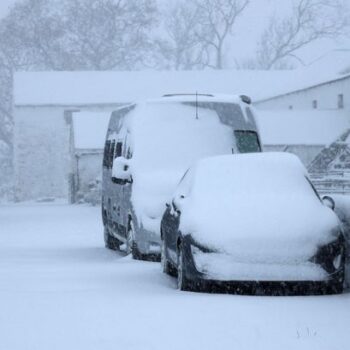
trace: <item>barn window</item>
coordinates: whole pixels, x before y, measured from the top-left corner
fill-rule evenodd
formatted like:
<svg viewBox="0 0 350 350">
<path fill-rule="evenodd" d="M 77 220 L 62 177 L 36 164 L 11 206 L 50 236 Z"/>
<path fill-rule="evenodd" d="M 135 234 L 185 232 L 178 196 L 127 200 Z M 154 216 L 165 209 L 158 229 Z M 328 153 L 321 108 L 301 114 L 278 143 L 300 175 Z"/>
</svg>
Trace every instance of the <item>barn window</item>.
<svg viewBox="0 0 350 350">
<path fill-rule="evenodd" d="M 339 94 L 338 97 L 338 109 L 343 109 L 344 107 L 344 96 L 343 94 Z"/>
<path fill-rule="evenodd" d="M 317 100 L 313 100 L 312 105 L 313 109 L 317 109 L 318 107 L 318 101 Z"/>
<path fill-rule="evenodd" d="M 293 105 L 289 105 L 288 109 L 291 110 L 293 110 Z"/>
</svg>

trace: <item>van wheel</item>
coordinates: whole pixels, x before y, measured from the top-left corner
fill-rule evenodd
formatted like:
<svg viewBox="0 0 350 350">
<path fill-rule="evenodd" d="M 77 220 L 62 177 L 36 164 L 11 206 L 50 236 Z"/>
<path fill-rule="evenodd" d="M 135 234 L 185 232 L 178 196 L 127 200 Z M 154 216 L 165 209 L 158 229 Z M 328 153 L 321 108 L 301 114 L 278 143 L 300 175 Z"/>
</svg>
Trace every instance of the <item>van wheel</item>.
<svg viewBox="0 0 350 350">
<path fill-rule="evenodd" d="M 105 225 L 104 230 L 104 237 L 105 247 L 108 249 L 115 250 L 119 250 L 120 246 L 120 242 L 115 237 L 111 236 L 107 227 Z"/>
<path fill-rule="evenodd" d="M 131 254 L 133 259 L 137 260 L 141 260 L 142 258 L 142 256 L 137 247 L 137 245 L 135 241 L 135 231 L 133 223 L 131 219 L 128 226 L 128 230 L 126 244 L 126 251 L 127 255 Z"/>
<path fill-rule="evenodd" d="M 176 277 L 176 272 L 175 270 L 169 262 L 166 256 L 166 249 L 164 240 L 162 240 L 161 247 L 161 265 L 163 273 L 167 274 L 171 276 Z"/>
<path fill-rule="evenodd" d="M 177 258 L 178 262 L 177 267 L 177 286 L 179 290 L 184 291 L 190 291 L 191 289 L 189 280 L 186 278 L 185 273 L 186 268 L 183 253 L 183 252 L 181 245 L 178 249 L 178 254 Z"/>
</svg>

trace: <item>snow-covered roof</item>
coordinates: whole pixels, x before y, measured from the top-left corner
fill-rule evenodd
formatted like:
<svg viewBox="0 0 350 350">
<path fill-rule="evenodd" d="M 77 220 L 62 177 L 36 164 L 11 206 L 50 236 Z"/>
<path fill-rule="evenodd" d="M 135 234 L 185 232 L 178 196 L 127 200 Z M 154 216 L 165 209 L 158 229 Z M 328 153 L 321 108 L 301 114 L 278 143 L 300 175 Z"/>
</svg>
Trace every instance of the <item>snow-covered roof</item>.
<svg viewBox="0 0 350 350">
<path fill-rule="evenodd" d="M 320 111 L 322 110 L 296 111 L 270 111 L 258 110 L 256 116 L 263 144 L 268 145 L 328 145 L 335 141 L 346 129 L 350 128 L 350 118 L 346 111 L 336 110 Z M 77 112 L 73 114 L 74 131 L 75 149 L 103 149 L 110 116 L 110 113 Z"/>
<path fill-rule="evenodd" d="M 109 121 L 110 113 L 77 112 L 73 114 L 74 141 L 76 149 L 103 149 Z"/>
<path fill-rule="evenodd" d="M 257 119 L 263 144 L 270 145 L 328 145 L 338 138 L 346 129 L 350 127 L 350 115 L 345 110 L 300 110 L 288 111 L 284 110 L 270 111 L 260 110 L 257 116 Z"/>
<path fill-rule="evenodd" d="M 305 88 L 340 77 L 340 75 L 323 71 L 319 72 L 309 69 L 299 69 L 290 71 L 209 70 L 199 71 L 146 71 L 118 72 L 114 71 L 94 72 L 16 72 L 14 78 L 14 101 L 16 106 L 71 105 L 111 104 L 128 103 L 138 100 L 158 97 L 170 93 L 193 93 L 197 91 L 201 93 L 245 94 L 251 96 L 254 101 L 265 99 L 278 95 Z"/>
<path fill-rule="evenodd" d="M 320 72 L 324 71 L 333 72 L 335 76 L 339 73 L 350 73 L 350 49 L 337 49 L 328 52 L 312 62 L 307 65 L 307 68 L 309 71 Z"/>
</svg>

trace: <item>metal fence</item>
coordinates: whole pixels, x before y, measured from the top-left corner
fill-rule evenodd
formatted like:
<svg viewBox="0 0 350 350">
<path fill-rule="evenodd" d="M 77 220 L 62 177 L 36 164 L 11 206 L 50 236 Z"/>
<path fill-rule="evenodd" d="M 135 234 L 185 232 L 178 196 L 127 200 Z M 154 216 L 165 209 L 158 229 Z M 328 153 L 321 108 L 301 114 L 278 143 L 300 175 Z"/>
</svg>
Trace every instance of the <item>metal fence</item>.
<svg viewBox="0 0 350 350">
<path fill-rule="evenodd" d="M 310 174 L 310 178 L 316 188 L 320 194 L 343 194 L 347 195 L 350 194 L 350 172 L 338 171 L 331 172 L 323 173 L 318 173 Z"/>
</svg>

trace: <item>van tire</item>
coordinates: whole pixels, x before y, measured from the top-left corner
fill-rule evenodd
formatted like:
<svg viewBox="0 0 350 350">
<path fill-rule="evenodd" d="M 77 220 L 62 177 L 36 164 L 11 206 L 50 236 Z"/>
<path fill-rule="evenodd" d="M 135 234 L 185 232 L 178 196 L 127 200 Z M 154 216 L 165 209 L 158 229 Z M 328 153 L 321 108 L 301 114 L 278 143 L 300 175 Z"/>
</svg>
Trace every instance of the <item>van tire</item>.
<svg viewBox="0 0 350 350">
<path fill-rule="evenodd" d="M 128 229 L 126 243 L 126 253 L 131 255 L 134 260 L 142 260 L 142 255 L 138 249 L 135 239 L 134 225 L 131 219 L 129 219 Z"/>
<path fill-rule="evenodd" d="M 191 287 L 190 282 L 186 277 L 186 271 L 185 273 L 186 267 L 185 260 L 184 258 L 182 246 L 180 244 L 178 251 L 177 258 L 178 262 L 177 267 L 177 289 L 181 291 L 192 291 Z"/>
<path fill-rule="evenodd" d="M 114 250 L 114 251 L 119 250 L 120 246 L 120 244 L 119 240 L 114 237 L 110 235 L 108 228 L 105 225 L 104 230 L 104 238 L 105 246 L 107 249 Z"/>
<path fill-rule="evenodd" d="M 171 265 L 166 256 L 166 252 L 165 249 L 166 249 L 164 240 L 162 240 L 161 249 L 161 262 L 162 272 L 166 274 L 171 276 L 176 277 L 176 272 L 174 268 Z"/>
</svg>

